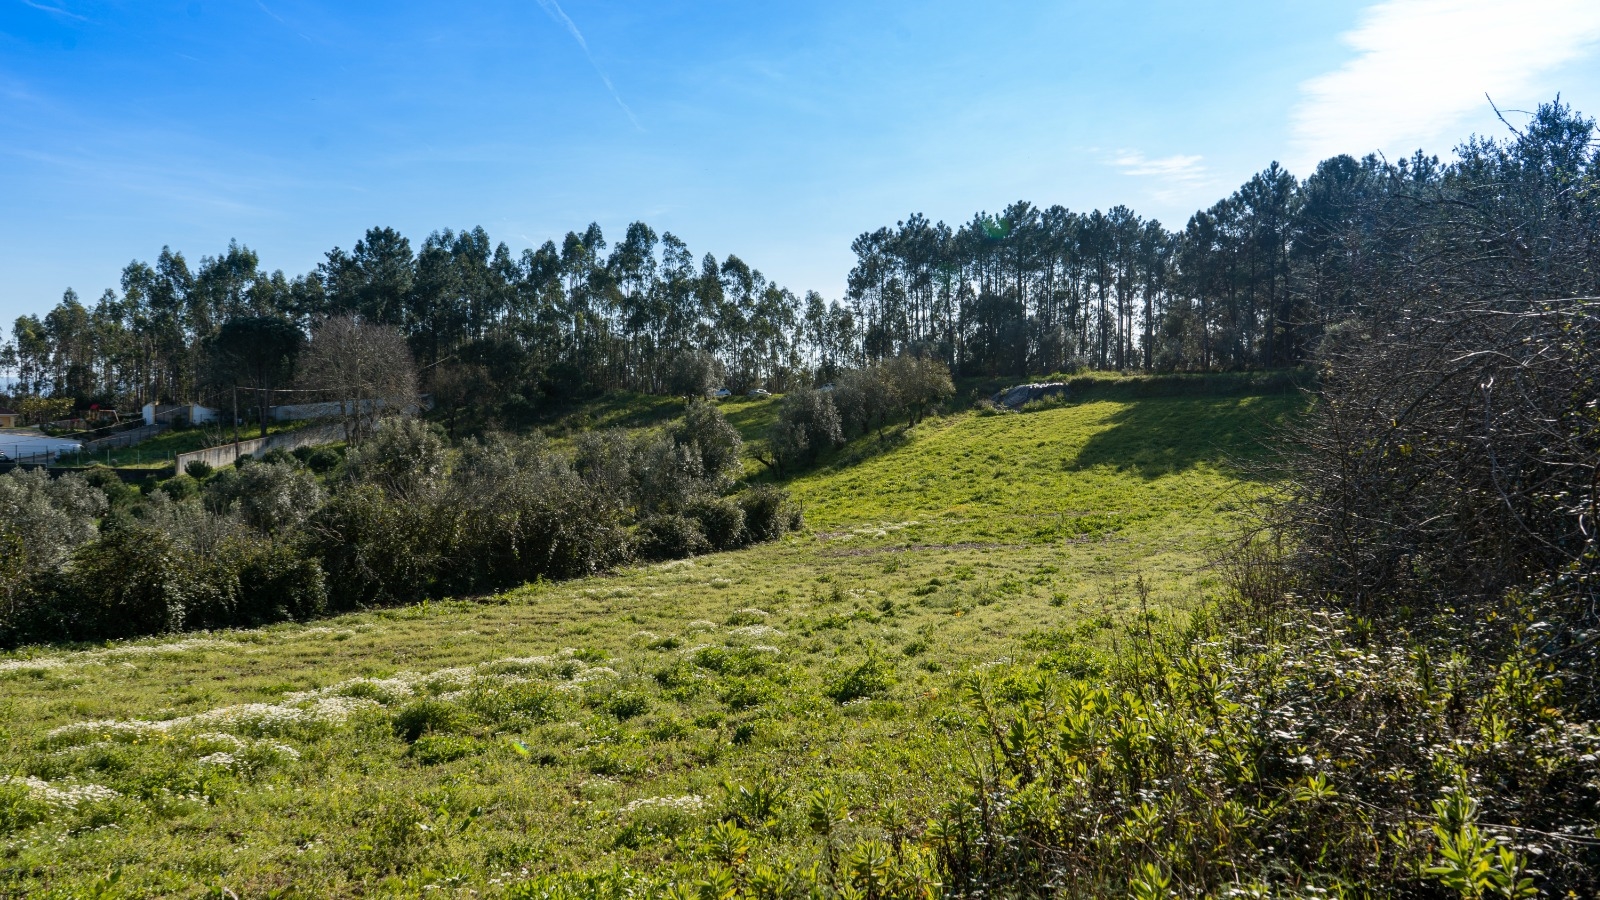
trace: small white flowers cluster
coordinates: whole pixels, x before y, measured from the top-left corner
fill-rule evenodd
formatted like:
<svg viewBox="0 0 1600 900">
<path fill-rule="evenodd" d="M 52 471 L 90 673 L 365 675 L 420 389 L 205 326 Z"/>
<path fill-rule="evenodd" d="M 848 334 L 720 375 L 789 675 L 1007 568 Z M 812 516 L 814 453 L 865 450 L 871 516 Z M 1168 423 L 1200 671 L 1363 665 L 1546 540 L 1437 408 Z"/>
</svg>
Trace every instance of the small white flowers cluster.
<svg viewBox="0 0 1600 900">
<path fill-rule="evenodd" d="M 701 619 L 689 622 L 686 628 L 689 631 L 713 631 L 717 628 L 716 624 L 710 621 Z"/>
<path fill-rule="evenodd" d="M 298 725 L 338 726 L 360 711 L 383 707 L 425 695 L 440 695 L 447 700 L 462 701 L 473 688 L 488 684 L 507 686 L 532 680 L 527 676 L 566 679 L 571 687 L 601 679 L 619 679 L 619 673 L 606 666 L 588 666 L 577 658 L 577 649 L 568 648 L 555 655 L 503 658 L 478 665 L 448 668 L 429 673 L 402 673 L 386 678 L 352 678 L 324 688 L 287 694 L 279 703 L 238 704 L 165 720 L 101 720 L 68 724 L 51 730 L 46 737 L 57 744 L 70 747 L 105 741 L 127 743 L 154 736 L 181 737 L 194 752 L 205 752 L 202 764 L 234 767 L 241 753 L 258 753 L 264 742 L 242 740 L 237 734 L 255 736 L 278 735 Z M 204 638 L 146 648 L 150 652 L 232 643 Z M 297 759 L 298 753 L 282 744 L 271 744 L 287 756 Z M 191 729 L 200 729 L 198 734 L 183 735 Z M 12 661 L 33 664 L 41 660 Z"/>
<path fill-rule="evenodd" d="M 0 673 L 23 671 L 44 671 L 77 667 L 102 665 L 131 658 L 176 654 L 192 651 L 238 646 L 238 642 L 206 638 L 192 638 L 163 644 L 137 644 L 75 653 L 68 655 L 0 660 Z"/>
<path fill-rule="evenodd" d="M 32 776 L 0 776 L 0 784 L 20 784 L 27 788 L 31 797 L 57 809 L 70 809 L 84 803 L 106 801 L 122 796 L 116 791 L 102 785 L 87 783 L 73 783 L 57 786 Z"/>
<path fill-rule="evenodd" d="M 64 725 L 47 732 L 46 737 L 50 742 L 68 745 L 80 745 L 98 741 L 111 741 L 130 742 L 150 735 L 164 733 L 173 723 L 168 721 L 154 722 L 139 720 L 128 721 L 106 720 L 97 720 Z"/>
<path fill-rule="evenodd" d="M 533 656 L 531 657 L 516 657 L 506 658 L 486 663 L 479 667 L 482 671 L 506 674 L 546 674 L 562 666 L 565 660 L 550 656 Z"/>
<path fill-rule="evenodd" d="M 737 610 L 735 616 L 750 617 L 761 619 L 767 619 L 771 614 L 759 608 L 751 607 L 748 607 Z"/>
<path fill-rule="evenodd" d="M 236 751 L 241 750 L 248 746 L 248 742 L 240 738 L 230 734 L 219 732 L 203 732 L 187 736 L 188 741 L 193 749 L 197 751 L 206 750 L 216 751 L 221 750 Z"/>
<path fill-rule="evenodd" d="M 768 637 L 782 637 L 784 633 L 779 629 L 766 625 L 751 625 L 736 628 L 731 630 L 730 635 L 734 637 L 748 639 L 756 639 Z"/>
<path fill-rule="evenodd" d="M 20 671 L 44 671 L 66 667 L 66 661 L 57 657 L 43 657 L 39 658 L 23 658 L 4 660 L 0 660 L 0 673 Z"/>
<path fill-rule="evenodd" d="M 621 810 L 623 814 L 631 814 L 641 810 L 666 809 L 672 809 L 692 812 L 702 810 L 707 803 L 703 797 L 693 794 L 673 797 L 669 796 L 637 799 L 627 804 Z"/>
<path fill-rule="evenodd" d="M 259 741 L 239 748 L 232 752 L 220 751 L 209 754 L 197 760 L 197 765 L 216 767 L 236 771 L 287 761 L 297 761 L 301 755 L 297 750 L 284 744 L 267 741 Z"/>
<path fill-rule="evenodd" d="M 782 651 L 777 647 L 771 645 L 761 644 L 750 645 L 747 649 L 752 652 L 777 655 L 781 655 Z"/>
</svg>

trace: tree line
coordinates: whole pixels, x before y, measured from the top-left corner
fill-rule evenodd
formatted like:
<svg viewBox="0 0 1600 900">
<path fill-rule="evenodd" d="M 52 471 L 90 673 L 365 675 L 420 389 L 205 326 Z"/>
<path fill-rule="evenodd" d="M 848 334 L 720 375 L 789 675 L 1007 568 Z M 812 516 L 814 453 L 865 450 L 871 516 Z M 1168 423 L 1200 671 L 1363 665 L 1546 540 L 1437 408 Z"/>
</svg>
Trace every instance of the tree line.
<svg viewBox="0 0 1600 900">
<path fill-rule="evenodd" d="M 0 372 L 15 376 L 15 395 L 66 395 L 107 406 L 205 398 L 227 387 L 228 378 L 208 377 L 208 345 L 231 319 L 272 317 L 309 334 L 317 322 L 343 316 L 402 335 L 435 402 L 477 406 L 489 422 L 516 425 L 548 401 L 617 389 L 688 395 L 719 384 L 736 391 L 828 383 L 842 371 L 906 354 L 942 359 L 956 375 L 1022 376 L 1080 369 L 1211 371 L 1304 364 L 1330 333 L 1381 326 L 1421 296 L 1489 301 L 1594 294 L 1600 217 L 1591 192 L 1597 172 L 1594 122 L 1556 100 L 1501 138 L 1472 137 L 1448 164 L 1420 152 L 1403 160 L 1335 155 L 1302 180 L 1275 163 L 1174 231 L 1123 206 L 1087 213 L 1020 202 L 954 227 L 918 215 L 859 236 L 844 298 L 796 295 L 735 255 L 696 257 L 682 240 L 636 221 L 611 245 L 597 224 L 518 255 L 480 229 L 434 232 L 417 245 L 391 228 L 372 228 L 349 249 L 331 249 L 314 270 L 294 277 L 264 270 L 256 253 L 237 243 L 196 263 L 165 247 L 154 263 L 130 262 L 119 286 L 89 305 L 70 290 L 47 314 L 20 316 L 0 350 Z"/>
</svg>

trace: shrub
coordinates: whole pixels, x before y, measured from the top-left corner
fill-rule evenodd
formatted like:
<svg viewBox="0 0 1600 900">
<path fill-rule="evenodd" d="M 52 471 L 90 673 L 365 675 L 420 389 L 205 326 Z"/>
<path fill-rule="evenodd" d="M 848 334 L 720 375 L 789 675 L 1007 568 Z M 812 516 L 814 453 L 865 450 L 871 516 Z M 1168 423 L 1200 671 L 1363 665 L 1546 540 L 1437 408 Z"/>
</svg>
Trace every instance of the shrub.
<svg viewBox="0 0 1600 900">
<path fill-rule="evenodd" d="M 691 502 L 710 488 L 696 447 L 676 443 L 663 436 L 637 445 L 630 462 L 633 502 L 641 513 L 680 513 Z"/>
<path fill-rule="evenodd" d="M 667 514 L 647 517 L 639 523 L 634 537 L 636 554 L 642 559 L 653 560 L 662 560 L 682 558 L 709 551 L 712 547 L 695 520 L 679 515 Z"/>
<path fill-rule="evenodd" d="M 101 491 L 105 497 L 111 511 L 126 510 L 137 502 L 141 495 L 138 488 L 126 482 L 111 469 L 96 465 L 83 474 L 84 482 Z"/>
<path fill-rule="evenodd" d="M 144 527 L 113 530 L 77 550 L 56 594 L 64 615 L 63 628 L 72 640 L 139 637 L 175 630 L 182 625 L 192 585 L 189 573 L 183 569 L 181 553 L 164 533 Z"/>
<path fill-rule="evenodd" d="M 32 571 L 50 571 L 60 565 L 74 549 L 93 539 L 96 534 L 95 519 L 107 513 L 108 504 L 105 494 L 91 486 L 82 476 L 71 474 L 52 480 L 43 469 L 24 470 L 16 469 L 0 477 L 0 519 L 11 532 L 25 540 L 28 552 L 28 568 Z"/>
<path fill-rule="evenodd" d="M 781 470 L 799 469 L 812 463 L 822 451 L 840 446 L 844 443 L 843 427 L 831 393 L 803 387 L 784 395 L 778 418 L 769 431 L 769 448 L 776 466 Z"/>
<path fill-rule="evenodd" d="M 1593 528 L 1597 492 L 1594 461 L 1600 453 L 1600 432 L 1594 420 L 1595 373 L 1600 366 L 1600 303 L 1577 301 L 1457 306 L 1411 317 L 1378 336 L 1342 329 L 1324 351 L 1323 399 L 1294 434 L 1286 469 L 1296 474 L 1276 522 L 1297 542 L 1296 567 L 1314 591 L 1330 593 L 1365 616 L 1403 606 L 1426 608 L 1496 599 L 1509 589 L 1538 589 L 1559 572 L 1568 573 L 1559 592 L 1573 592 L 1569 610 L 1592 610 L 1600 597 L 1600 564 Z M 1588 611 L 1581 626 L 1593 629 L 1600 619 Z"/>
<path fill-rule="evenodd" d="M 735 549 L 746 542 L 745 512 L 736 499 L 704 497 L 691 503 L 684 513 L 695 522 L 713 549 L 720 550 Z"/>
<path fill-rule="evenodd" d="M 214 471 L 214 468 L 208 461 L 196 459 L 188 462 L 184 468 L 184 474 L 197 481 L 202 481 L 209 477 Z"/>
<path fill-rule="evenodd" d="M 338 467 L 342 459 L 338 452 L 330 448 L 319 448 L 308 455 L 304 462 L 313 473 L 320 474 L 325 474 Z"/>
<path fill-rule="evenodd" d="M 295 546 L 283 543 L 263 544 L 252 542 L 249 551 L 243 554 L 237 567 L 239 588 L 238 603 L 230 625 L 258 625 L 289 619 L 302 621 L 323 615 L 329 606 L 325 574 L 316 560 L 303 555 Z"/>
<path fill-rule="evenodd" d="M 292 465 L 299 461 L 290 453 L 281 448 L 273 448 L 262 453 L 259 458 L 260 462 L 270 465 Z"/>
<path fill-rule="evenodd" d="M 786 491 L 771 485 L 755 485 L 737 495 L 737 501 L 744 513 L 745 542 L 756 543 L 776 540 L 788 531 L 800 529 L 802 523 L 802 511 L 798 504 L 794 503 Z"/>
<path fill-rule="evenodd" d="M 709 481 L 708 488 L 715 493 L 726 489 L 741 474 L 743 466 L 741 459 L 743 443 L 738 433 L 715 405 L 702 398 L 694 398 L 687 404 L 683 420 L 671 435 L 675 443 L 688 449 L 698 459 L 703 477 Z"/>
<path fill-rule="evenodd" d="M 185 474 L 181 474 L 158 483 L 158 489 L 164 493 L 172 500 L 178 502 L 198 497 L 200 493 L 200 486 L 194 478 Z"/>
<path fill-rule="evenodd" d="M 1600 852 L 1567 836 L 1593 833 L 1600 772 L 1593 731 L 1575 721 L 1556 684 L 1529 662 L 1535 650 L 1498 662 L 1450 652 L 1477 643 L 1468 630 L 1417 646 L 1398 630 L 1364 636 L 1351 619 L 1291 602 L 1274 610 L 1242 609 L 1166 641 L 1131 641 L 1111 673 L 1081 680 L 999 669 L 974 675 L 965 684 L 996 769 L 975 776 L 966 794 L 948 803 L 930 827 L 953 892 L 1024 896 L 1067 882 L 1093 886 L 1092 896 L 1316 896 L 1356 884 L 1373 896 L 1468 896 L 1451 880 L 1472 871 L 1480 888 L 1537 858 L 1540 896 L 1594 896 L 1600 884 Z"/>
<path fill-rule="evenodd" d="M 335 609 L 359 608 L 367 605 L 420 600 L 432 591 L 444 556 L 443 531 L 436 521 L 436 510 L 431 504 L 402 502 L 388 495 L 374 485 L 362 484 L 342 490 L 305 522 L 301 538 L 309 554 L 317 559 L 326 575 L 329 598 Z"/>
<path fill-rule="evenodd" d="M 371 438 L 361 445 L 350 450 L 346 458 L 351 477 L 357 481 L 376 485 L 392 496 L 417 499 L 431 492 L 444 476 L 447 445 L 441 430 L 418 419 L 403 417 L 385 420 Z"/>
<path fill-rule="evenodd" d="M 204 494 L 208 506 L 215 512 L 235 512 L 249 525 L 271 535 L 298 525 L 319 508 L 324 500 L 324 492 L 313 477 L 298 467 L 293 458 L 283 455 L 281 459 L 266 460 L 239 470 L 224 473 L 207 483 Z"/>
<path fill-rule="evenodd" d="M 628 534 L 620 525 L 621 509 L 566 466 L 565 461 L 544 451 L 539 441 L 504 441 L 465 452 L 451 480 L 449 494 L 437 507 L 438 530 L 450 540 L 441 550 L 440 578 L 450 590 L 490 589 L 545 578 L 567 578 L 595 574 L 627 561 L 631 549 Z"/>
</svg>

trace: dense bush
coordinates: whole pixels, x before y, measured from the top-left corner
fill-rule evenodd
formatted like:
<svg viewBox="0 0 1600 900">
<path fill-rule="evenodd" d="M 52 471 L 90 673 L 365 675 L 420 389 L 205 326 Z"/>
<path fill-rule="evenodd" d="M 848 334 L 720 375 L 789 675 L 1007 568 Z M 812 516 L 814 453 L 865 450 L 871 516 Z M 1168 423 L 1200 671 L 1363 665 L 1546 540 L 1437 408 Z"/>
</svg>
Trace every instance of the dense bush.
<svg viewBox="0 0 1600 900">
<path fill-rule="evenodd" d="M 308 468 L 316 474 L 326 474 L 334 470 L 342 461 L 341 455 L 336 451 L 330 448 L 319 448 L 307 455 L 304 461 Z"/>
<path fill-rule="evenodd" d="M 541 440 L 500 439 L 464 452 L 450 480 L 441 517 L 449 521 L 448 569 L 442 577 L 455 590 L 486 590 L 543 578 L 569 578 L 592 574 L 628 561 L 629 541 L 622 523 L 625 503 L 607 497 L 571 470 L 565 458 L 548 451 Z"/>
<path fill-rule="evenodd" d="M 438 429 L 404 418 L 384 424 L 339 467 L 337 453 L 269 453 L 210 475 L 203 484 L 188 473 L 167 480 L 142 500 L 119 482 L 98 488 L 73 475 L 52 481 L 41 472 L 0 477 L 0 548 L 23 547 L 0 563 L 0 647 L 42 640 L 96 640 L 186 629 L 243 626 L 452 594 L 491 591 L 541 579 L 580 577 L 614 568 L 635 556 L 666 560 L 775 538 L 798 524 L 798 510 L 783 491 L 768 486 L 725 497 L 740 469 L 738 435 L 712 405 L 692 401 L 682 422 L 661 433 L 635 437 L 619 432 L 585 434 L 573 459 L 551 450 L 542 438 L 493 437 L 451 449 Z M 312 473 L 321 458 L 323 471 L 340 473 L 325 484 Z M 116 515 L 104 517 L 116 497 Z"/>
<path fill-rule="evenodd" d="M 802 525 L 802 512 L 798 504 L 794 503 L 786 492 L 771 485 L 755 485 L 740 493 L 736 498 L 744 514 L 745 543 L 756 543 L 775 540 L 790 530 L 798 530 Z"/>
<path fill-rule="evenodd" d="M 769 432 L 769 446 L 774 464 L 781 471 L 794 470 L 810 464 L 825 450 L 840 446 L 844 441 L 844 429 L 830 393 L 803 387 L 784 395 L 778 418 Z"/>
<path fill-rule="evenodd" d="M 73 474 L 52 480 L 43 469 L 15 469 L 0 477 L 0 520 L 14 534 L 25 538 L 29 568 L 36 570 L 48 570 L 59 564 L 78 546 L 91 539 L 96 533 L 95 519 L 107 512 L 108 504 L 104 494 L 94 488 L 81 476 Z"/>
<path fill-rule="evenodd" d="M 220 474 L 206 484 L 203 492 L 207 506 L 220 513 L 232 512 L 249 525 L 265 533 L 273 534 L 298 525 L 324 501 L 324 492 L 316 480 L 291 457 L 285 456 L 244 464 Z"/>
<path fill-rule="evenodd" d="M 1582 606 L 1599 597 L 1591 587 L 1600 570 L 1594 461 L 1600 453 L 1600 354 L 1600 307 L 1591 301 L 1492 304 L 1423 311 L 1380 334 L 1353 329 L 1326 348 L 1322 398 L 1293 448 L 1293 502 L 1282 506 L 1280 526 L 1297 539 L 1303 567 L 1317 589 L 1330 592 L 1342 603 L 1367 612 L 1402 604 L 1435 606 L 1468 598 L 1495 599 L 1511 587 L 1532 587 L 1563 571 L 1588 584 Z"/>
<path fill-rule="evenodd" d="M 736 498 L 720 497 L 704 497 L 688 505 L 685 510 L 685 515 L 694 521 L 713 550 L 728 550 L 738 548 L 748 542 L 745 521 L 745 511 Z"/>
<path fill-rule="evenodd" d="M 677 514 L 658 514 L 647 517 L 641 521 L 635 534 L 636 552 L 641 558 L 651 560 L 664 560 L 692 556 L 712 549 L 712 544 L 702 532 L 696 520 Z"/>
<path fill-rule="evenodd" d="M 174 631 L 182 627 L 198 574 L 186 569 L 180 549 L 169 536 L 153 529 L 139 527 L 113 530 L 77 549 L 70 564 L 58 581 L 53 599 L 61 617 L 62 636 L 76 640 L 131 637 Z"/>
<path fill-rule="evenodd" d="M 743 443 L 737 431 L 713 404 L 698 398 L 688 402 L 683 420 L 672 432 L 672 441 L 688 450 L 698 460 L 700 470 L 709 482 L 709 488 L 714 491 L 726 490 L 742 473 L 742 457 Z"/>
<path fill-rule="evenodd" d="M 339 611 L 384 604 L 412 602 L 429 596 L 439 561 L 436 523 L 431 520 L 431 506 L 399 502 L 374 485 L 358 484 L 342 490 L 305 522 L 304 547 L 321 565 L 326 574 L 331 607 Z"/>
</svg>

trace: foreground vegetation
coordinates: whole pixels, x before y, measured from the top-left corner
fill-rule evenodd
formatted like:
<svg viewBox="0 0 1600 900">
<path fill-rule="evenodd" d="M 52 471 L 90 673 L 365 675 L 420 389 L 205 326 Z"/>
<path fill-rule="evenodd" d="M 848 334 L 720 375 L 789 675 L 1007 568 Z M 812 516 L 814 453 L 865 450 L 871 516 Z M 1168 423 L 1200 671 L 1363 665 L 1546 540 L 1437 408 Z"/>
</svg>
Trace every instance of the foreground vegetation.
<svg viewBox="0 0 1600 900">
<path fill-rule="evenodd" d="M 1 659 L 3 891 L 30 896 L 942 897 L 1591 897 L 1600 887 L 1600 729 L 1595 728 L 1594 637 L 1584 602 L 1597 556 L 1582 537 L 1592 502 L 1577 496 L 1597 431 L 1579 399 L 1593 397 L 1590 340 L 1566 308 L 1534 312 L 1509 330 L 1497 311 L 1488 321 L 1504 347 L 1463 369 L 1454 326 L 1431 353 L 1423 332 L 1394 338 L 1424 372 L 1433 358 L 1450 361 L 1448 378 L 1355 377 L 1382 341 L 1341 361 L 1308 410 L 1301 394 L 1170 391 L 1146 380 L 1116 381 L 1013 413 L 988 407 L 859 433 L 786 482 L 807 513 L 809 529 L 763 545 L 470 599 L 438 600 L 302 624 L 70 649 L 35 648 Z M 1519 540 L 1550 557 L 1484 580 L 1450 564 L 1477 548 L 1528 561 Z M 1514 370 L 1545 389 L 1497 398 L 1493 417 L 1458 415 Z M 820 397 L 749 413 L 777 437 Z M 1265 445 L 1287 425 L 1296 439 L 1292 470 Z M 1345 566 L 1351 549 L 1404 559 L 1386 568 Z M 581 426 L 564 439 L 580 457 L 601 445 Z M 1452 473 L 1445 490 L 1417 491 L 1428 471 Z M 1520 436 L 1486 449 L 1479 427 Z M 1349 546 L 1303 536 L 1339 527 Z M 1448 532 L 1438 525 L 1441 502 L 1458 517 Z"/>
</svg>

